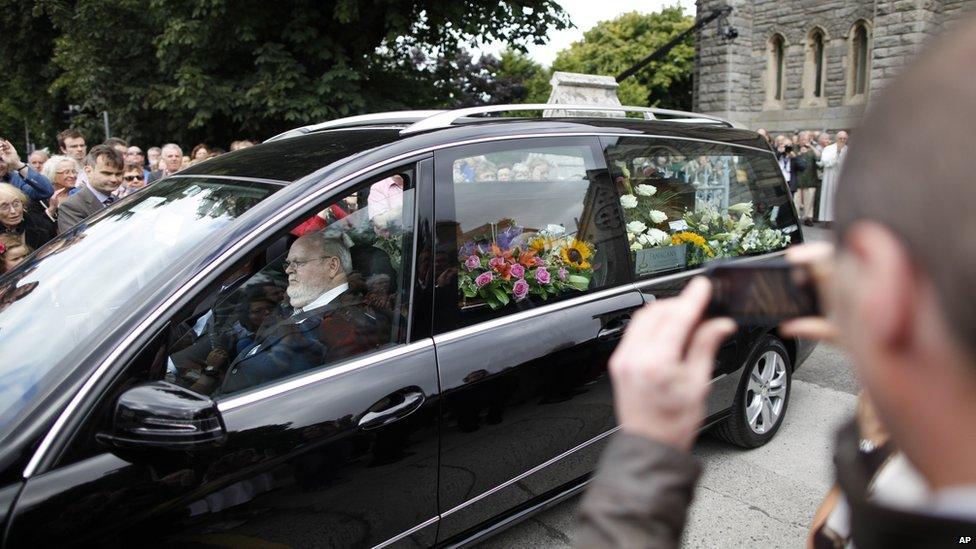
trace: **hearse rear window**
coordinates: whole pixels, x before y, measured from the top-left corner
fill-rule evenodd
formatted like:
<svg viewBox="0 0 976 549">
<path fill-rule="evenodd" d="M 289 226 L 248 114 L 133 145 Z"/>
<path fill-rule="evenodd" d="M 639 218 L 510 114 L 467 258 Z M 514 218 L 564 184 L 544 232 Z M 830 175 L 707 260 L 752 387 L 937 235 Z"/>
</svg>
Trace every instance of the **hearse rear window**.
<svg viewBox="0 0 976 549">
<path fill-rule="evenodd" d="M 781 178 L 777 164 L 769 153 L 711 143 L 643 138 L 605 139 L 607 159 L 625 221 L 628 244 L 634 264 L 634 274 L 639 277 L 697 267 L 710 260 L 772 252 L 785 248 L 798 232 L 789 194 Z"/>
</svg>

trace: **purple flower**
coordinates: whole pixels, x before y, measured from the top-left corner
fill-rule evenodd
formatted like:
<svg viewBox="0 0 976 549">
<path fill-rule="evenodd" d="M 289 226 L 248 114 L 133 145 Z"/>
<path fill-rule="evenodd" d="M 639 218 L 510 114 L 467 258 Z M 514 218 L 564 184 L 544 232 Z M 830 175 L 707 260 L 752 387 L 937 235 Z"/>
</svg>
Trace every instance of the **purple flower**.
<svg viewBox="0 0 976 549">
<path fill-rule="evenodd" d="M 495 243 L 503 250 L 506 250 L 510 248 L 513 240 L 523 232 L 522 228 L 513 225 L 503 231 L 498 233 L 495 239 Z"/>
<path fill-rule="evenodd" d="M 469 270 L 473 270 L 480 267 L 481 263 L 479 258 L 475 255 L 471 254 L 465 262 L 465 267 Z"/>
<path fill-rule="evenodd" d="M 519 264 L 515 264 L 511 267 L 510 274 L 513 276 L 520 279 L 524 277 L 525 273 L 525 270 L 523 266 Z"/>
<path fill-rule="evenodd" d="M 479 289 L 490 283 L 494 278 L 492 272 L 485 272 L 475 278 L 475 284 Z"/>
<path fill-rule="evenodd" d="M 551 276 L 547 269 L 540 267 L 535 270 L 535 277 L 537 281 L 541 284 L 549 284 L 551 281 Z"/>
<path fill-rule="evenodd" d="M 523 279 L 518 279 L 515 283 L 513 287 L 513 294 L 516 300 L 520 300 L 526 297 L 529 291 L 529 286 L 527 282 Z"/>
<path fill-rule="evenodd" d="M 568 271 L 565 267 L 561 267 L 558 271 L 557 273 L 558 277 L 561 281 L 565 281 L 568 275 Z"/>
</svg>

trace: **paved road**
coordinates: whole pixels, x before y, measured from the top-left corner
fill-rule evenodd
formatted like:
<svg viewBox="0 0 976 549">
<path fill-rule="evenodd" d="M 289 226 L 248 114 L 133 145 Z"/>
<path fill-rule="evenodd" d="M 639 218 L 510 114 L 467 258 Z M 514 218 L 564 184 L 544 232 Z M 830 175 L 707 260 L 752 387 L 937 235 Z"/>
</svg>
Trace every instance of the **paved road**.
<svg viewBox="0 0 976 549">
<path fill-rule="evenodd" d="M 832 475 L 831 457 L 834 429 L 852 415 L 858 384 L 845 356 L 836 349 L 821 344 L 796 374 L 789 408 L 783 426 L 773 441 L 761 448 L 749 451 L 740 450 L 707 436 L 703 437 L 696 446 L 695 453 L 704 464 L 705 472 L 699 483 L 682 546 L 694 548 L 771 546 L 776 547 L 800 547 L 804 545 L 808 526 L 813 514 L 831 483 Z M 577 496 L 489 540 L 480 547 L 496 549 L 515 547 L 552 548 L 570 547 L 574 533 L 575 510 L 580 500 Z M 829 234 L 821 229 L 806 229 L 807 240 L 822 240 Z"/>
</svg>

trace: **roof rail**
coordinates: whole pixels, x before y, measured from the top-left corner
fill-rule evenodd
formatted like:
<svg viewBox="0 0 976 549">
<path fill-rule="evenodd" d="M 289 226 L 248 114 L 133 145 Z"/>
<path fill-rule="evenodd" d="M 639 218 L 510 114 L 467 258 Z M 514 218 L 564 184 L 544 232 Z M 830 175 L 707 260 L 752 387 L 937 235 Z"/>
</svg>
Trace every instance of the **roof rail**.
<svg viewBox="0 0 976 549">
<path fill-rule="evenodd" d="M 546 104 L 533 104 L 491 105 L 451 110 L 432 115 L 414 123 L 402 130 L 400 134 L 409 134 L 429 130 L 449 127 L 459 119 L 470 116 L 497 112 L 518 111 L 552 110 L 565 111 L 589 111 L 638 112 L 643 113 L 646 119 L 656 119 L 659 115 L 673 117 L 690 121 L 709 123 L 719 123 L 733 128 L 733 123 L 725 119 L 709 115 L 684 111 L 654 108 L 649 107 L 563 104 L 548 103 Z"/>
<path fill-rule="evenodd" d="M 442 110 L 417 110 L 413 111 L 395 111 L 352 116 L 332 120 L 316 124 L 299 127 L 283 132 L 265 140 L 264 142 L 269 142 L 323 130 L 383 124 L 412 124 L 429 117 L 446 112 Z"/>
</svg>

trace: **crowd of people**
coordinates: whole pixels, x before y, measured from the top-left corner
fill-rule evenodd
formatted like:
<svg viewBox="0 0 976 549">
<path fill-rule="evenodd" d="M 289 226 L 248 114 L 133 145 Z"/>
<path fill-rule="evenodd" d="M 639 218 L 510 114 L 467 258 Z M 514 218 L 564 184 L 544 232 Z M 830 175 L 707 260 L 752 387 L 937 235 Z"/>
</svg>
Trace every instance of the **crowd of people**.
<svg viewBox="0 0 976 549">
<path fill-rule="evenodd" d="M 151 147 L 144 153 L 142 148 L 119 138 L 110 138 L 89 150 L 84 134 L 74 129 L 67 129 L 57 135 L 59 151 L 55 155 L 44 149 L 33 150 L 24 161 L 13 144 L 0 138 L 0 274 L 13 268 L 35 249 L 90 215 L 162 178 L 195 164 L 224 153 L 224 150 L 201 143 L 194 147 L 189 156 L 183 154 L 183 149 L 174 143 Z M 249 139 L 231 142 L 229 149 L 233 151 L 255 145 Z"/>
<path fill-rule="evenodd" d="M 766 140 L 775 152 L 780 167 L 792 193 L 799 220 L 809 226 L 819 223 L 829 226 L 835 219 L 834 200 L 837 189 L 837 179 L 847 154 L 848 131 L 839 131 L 833 136 L 827 131 L 798 131 L 790 135 L 780 133 L 774 137 L 764 128 L 760 128 L 756 131 Z"/>
</svg>

